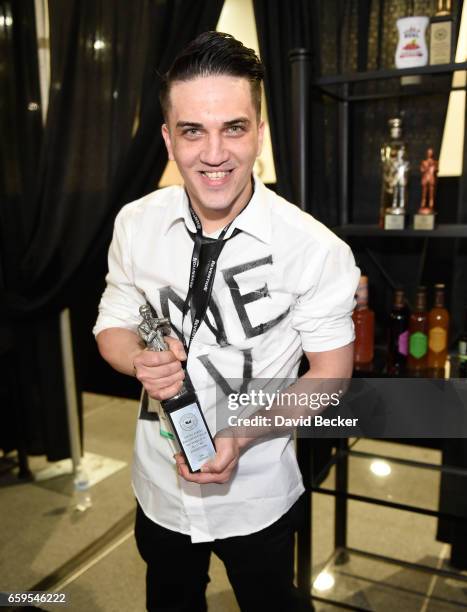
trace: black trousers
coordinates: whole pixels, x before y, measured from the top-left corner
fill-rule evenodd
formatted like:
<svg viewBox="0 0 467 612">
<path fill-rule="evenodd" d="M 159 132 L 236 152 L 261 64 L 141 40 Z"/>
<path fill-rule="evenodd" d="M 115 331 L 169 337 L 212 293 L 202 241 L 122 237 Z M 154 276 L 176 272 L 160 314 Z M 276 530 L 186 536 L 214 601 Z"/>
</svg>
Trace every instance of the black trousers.
<svg viewBox="0 0 467 612">
<path fill-rule="evenodd" d="M 300 514 L 300 499 L 290 510 L 271 526 L 250 535 L 232 537 L 211 542 L 193 544 L 189 536 L 172 531 L 160 526 L 147 518 L 138 504 L 136 516 L 135 535 L 138 549 L 147 566 L 146 583 L 147 611 L 152 612 L 203 612 L 207 610 L 205 591 L 209 581 L 208 570 L 212 550 L 222 560 L 242 612 L 288 612 L 313 610 L 308 600 L 301 601 L 297 590 L 293 584 L 294 560 L 294 534 Z"/>
</svg>

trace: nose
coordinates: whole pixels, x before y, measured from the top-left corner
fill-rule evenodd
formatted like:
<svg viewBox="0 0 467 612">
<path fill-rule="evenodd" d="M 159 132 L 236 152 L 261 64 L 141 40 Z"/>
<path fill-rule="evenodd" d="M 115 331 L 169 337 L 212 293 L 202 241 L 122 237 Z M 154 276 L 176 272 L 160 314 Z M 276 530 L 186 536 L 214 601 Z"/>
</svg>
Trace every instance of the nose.
<svg viewBox="0 0 467 612">
<path fill-rule="evenodd" d="M 204 164 L 210 166 L 220 166 L 227 161 L 229 156 L 224 146 L 224 142 L 221 134 L 209 134 L 207 138 L 204 141 L 204 145 L 200 155 L 200 161 Z"/>
</svg>

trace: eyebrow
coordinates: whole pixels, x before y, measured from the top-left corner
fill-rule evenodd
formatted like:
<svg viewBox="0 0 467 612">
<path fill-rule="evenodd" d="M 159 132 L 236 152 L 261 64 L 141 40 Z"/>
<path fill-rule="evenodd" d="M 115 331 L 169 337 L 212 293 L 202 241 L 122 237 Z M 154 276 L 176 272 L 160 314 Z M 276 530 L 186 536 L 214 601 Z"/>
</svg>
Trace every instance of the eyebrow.
<svg viewBox="0 0 467 612">
<path fill-rule="evenodd" d="M 244 117 L 240 117 L 224 122 L 222 127 L 230 127 L 236 125 L 242 124 L 247 126 L 251 123 L 249 119 Z M 194 128 L 199 129 L 204 127 L 202 123 L 189 121 L 178 121 L 176 125 L 177 128 Z"/>
</svg>

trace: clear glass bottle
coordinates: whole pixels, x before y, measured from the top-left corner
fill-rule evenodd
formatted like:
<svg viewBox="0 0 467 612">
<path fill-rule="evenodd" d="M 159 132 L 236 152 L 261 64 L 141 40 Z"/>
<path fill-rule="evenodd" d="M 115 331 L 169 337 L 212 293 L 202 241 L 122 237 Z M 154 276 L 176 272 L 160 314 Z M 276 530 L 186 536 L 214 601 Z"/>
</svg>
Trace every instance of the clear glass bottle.
<svg viewBox="0 0 467 612">
<path fill-rule="evenodd" d="M 82 463 L 79 463 L 77 467 L 74 480 L 74 504 L 77 511 L 84 512 L 92 506 L 92 500 L 90 490 L 90 484 L 88 475 Z"/>
<path fill-rule="evenodd" d="M 402 137 L 402 118 L 392 118 L 388 120 L 390 135 L 388 140 L 381 145 L 381 161 L 382 181 L 379 224 L 384 228 L 384 217 L 387 211 L 392 214 L 405 214 L 407 203 L 408 172 L 409 168 L 407 151 L 407 147 Z"/>
</svg>

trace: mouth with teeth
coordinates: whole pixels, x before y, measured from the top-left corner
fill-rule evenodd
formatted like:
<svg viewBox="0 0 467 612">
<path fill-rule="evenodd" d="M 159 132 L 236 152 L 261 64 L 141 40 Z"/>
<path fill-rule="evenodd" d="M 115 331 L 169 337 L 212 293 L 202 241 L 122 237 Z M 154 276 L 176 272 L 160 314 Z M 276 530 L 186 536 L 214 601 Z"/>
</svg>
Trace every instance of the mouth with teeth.
<svg viewBox="0 0 467 612">
<path fill-rule="evenodd" d="M 200 171 L 200 174 L 203 180 L 207 185 L 214 186 L 220 186 L 225 184 L 228 180 L 233 170 L 229 170 L 225 171 Z"/>
</svg>

